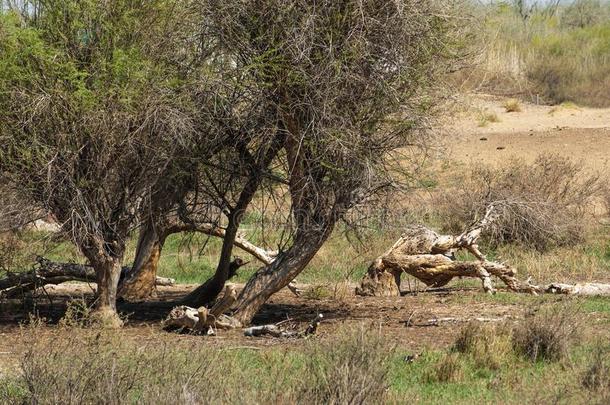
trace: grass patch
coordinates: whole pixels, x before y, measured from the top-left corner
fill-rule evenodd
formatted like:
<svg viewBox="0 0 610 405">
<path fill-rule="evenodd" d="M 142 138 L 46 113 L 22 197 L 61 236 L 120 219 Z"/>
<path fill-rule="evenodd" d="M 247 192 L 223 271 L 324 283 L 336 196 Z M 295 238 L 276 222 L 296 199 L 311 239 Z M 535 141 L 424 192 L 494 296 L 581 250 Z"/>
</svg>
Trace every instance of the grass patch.
<svg viewBox="0 0 610 405">
<path fill-rule="evenodd" d="M 484 111 L 479 114 L 478 121 L 478 126 L 481 127 L 485 127 L 489 125 L 489 123 L 496 123 L 500 122 L 500 120 L 498 116 L 495 112 Z"/>
</svg>

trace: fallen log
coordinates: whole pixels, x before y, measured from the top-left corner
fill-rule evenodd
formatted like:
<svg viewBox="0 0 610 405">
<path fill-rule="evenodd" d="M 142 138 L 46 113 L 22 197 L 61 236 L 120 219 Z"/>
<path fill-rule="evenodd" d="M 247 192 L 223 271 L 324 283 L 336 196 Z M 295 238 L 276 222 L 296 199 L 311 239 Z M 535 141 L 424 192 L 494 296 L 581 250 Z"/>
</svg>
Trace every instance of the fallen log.
<svg viewBox="0 0 610 405">
<path fill-rule="evenodd" d="M 38 256 L 37 261 L 32 270 L 25 272 L 16 273 L 12 272 L 8 273 L 5 278 L 0 279 L 0 297 L 11 298 L 50 284 L 58 284 L 69 281 L 96 282 L 96 277 L 95 272 L 92 266 L 72 263 L 63 263 L 53 262 Z M 170 286 L 175 284 L 175 280 L 170 278 L 157 277 L 156 280 L 157 285 Z M 123 267 L 122 275 L 129 270 L 129 267 Z"/>
<path fill-rule="evenodd" d="M 422 281 L 426 286 L 434 288 L 444 286 L 456 277 L 480 278 L 484 291 L 494 294 L 495 290 L 490 277 L 496 275 L 511 291 L 534 294 L 544 293 L 594 296 L 610 296 L 610 284 L 593 283 L 571 284 L 552 283 L 546 286 L 533 285 L 529 281 L 523 282 L 518 279 L 516 269 L 506 264 L 488 260 L 480 250 L 477 242 L 485 228 L 497 218 L 496 208 L 497 202 L 488 207 L 483 218 L 460 235 L 441 235 L 423 226 L 415 226 L 408 228 L 390 249 L 373 261 L 356 291 L 357 296 L 400 296 L 400 279 L 404 272 Z M 455 253 L 459 250 L 467 250 L 477 259 L 470 261 L 460 261 L 455 259 Z"/>
<path fill-rule="evenodd" d="M 610 296 L 610 284 L 592 283 L 567 284 L 557 283 L 552 283 L 543 288 L 546 293 L 571 295 L 590 296 Z"/>
</svg>

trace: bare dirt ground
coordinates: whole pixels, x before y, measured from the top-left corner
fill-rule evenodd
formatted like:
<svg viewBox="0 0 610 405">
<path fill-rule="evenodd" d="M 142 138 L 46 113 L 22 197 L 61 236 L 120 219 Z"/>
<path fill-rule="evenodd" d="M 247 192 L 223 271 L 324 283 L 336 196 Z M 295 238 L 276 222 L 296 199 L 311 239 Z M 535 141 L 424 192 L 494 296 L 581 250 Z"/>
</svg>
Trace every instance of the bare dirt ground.
<svg viewBox="0 0 610 405">
<path fill-rule="evenodd" d="M 460 115 L 457 120 L 448 127 L 449 137 L 448 145 L 449 158 L 465 163 L 484 163 L 494 165 L 500 165 L 515 156 L 532 162 L 540 153 L 550 153 L 562 155 L 581 162 L 591 170 L 610 175 L 610 108 L 602 109 L 593 109 L 570 105 L 554 106 L 541 106 L 520 102 L 521 111 L 508 113 L 503 106 L 506 99 L 495 97 L 477 95 L 467 99 L 468 110 Z M 481 126 L 481 116 L 486 113 L 495 114 L 500 122 L 486 122 L 485 126 Z"/>
</svg>

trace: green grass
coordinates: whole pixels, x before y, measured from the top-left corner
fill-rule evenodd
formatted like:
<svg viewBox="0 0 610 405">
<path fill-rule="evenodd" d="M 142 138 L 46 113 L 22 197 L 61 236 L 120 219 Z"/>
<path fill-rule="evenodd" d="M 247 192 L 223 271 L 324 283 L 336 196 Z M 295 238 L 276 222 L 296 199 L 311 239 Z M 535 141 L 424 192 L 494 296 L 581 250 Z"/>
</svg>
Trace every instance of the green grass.
<svg viewBox="0 0 610 405">
<path fill-rule="evenodd" d="M 201 400 L 215 398 L 218 403 L 240 402 L 323 403 L 356 395 L 361 386 L 373 391 L 366 403 L 407 403 L 446 404 L 495 403 L 512 404 L 535 403 L 551 403 L 562 397 L 562 403 L 581 403 L 582 399 L 603 400 L 603 392 L 591 392 L 582 386 L 582 379 L 597 350 L 608 350 L 592 339 L 571 348 L 568 358 L 558 361 L 530 361 L 509 351 L 500 356 L 498 367 L 490 367 L 476 358 L 474 354 L 454 352 L 450 349 L 424 351 L 413 363 L 406 362 L 404 357 L 413 353 L 408 346 L 396 346 L 388 339 L 365 327 L 341 329 L 325 337 L 280 347 L 259 348 L 225 345 L 220 347 L 176 341 L 173 345 L 158 344 L 152 349 L 118 336 L 78 329 L 69 337 L 50 342 L 34 328 L 24 330 L 24 337 L 30 344 L 23 365 L 30 370 L 27 379 L 17 372 L 0 378 L 0 404 L 27 401 L 30 391 L 28 382 L 39 389 L 38 395 L 48 399 L 51 394 L 59 401 L 64 400 L 70 391 L 84 390 L 87 399 L 94 400 L 98 396 L 111 395 L 125 403 L 169 399 L 163 395 L 172 395 L 176 403 L 184 403 L 186 393 L 181 385 L 188 381 L 188 394 Z M 443 382 L 431 377 L 448 356 L 454 359 L 457 372 L 451 381 Z M 112 363 L 114 378 L 110 379 L 105 374 L 90 381 L 90 377 Z"/>
</svg>

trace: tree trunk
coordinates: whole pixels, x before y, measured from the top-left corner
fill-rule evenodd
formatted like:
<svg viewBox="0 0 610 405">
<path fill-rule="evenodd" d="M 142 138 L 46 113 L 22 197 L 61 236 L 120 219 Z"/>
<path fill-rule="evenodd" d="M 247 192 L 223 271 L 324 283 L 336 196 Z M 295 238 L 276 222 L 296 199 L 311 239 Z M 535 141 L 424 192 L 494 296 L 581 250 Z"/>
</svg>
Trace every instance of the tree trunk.
<svg viewBox="0 0 610 405">
<path fill-rule="evenodd" d="M 330 235 L 335 224 L 324 229 L 320 229 L 315 232 L 309 232 L 295 239 L 293 246 L 285 252 L 281 254 L 269 265 L 259 270 L 248 282 L 241 293 L 234 308 L 233 317 L 243 325 L 248 325 L 262 306 L 272 295 L 285 287 L 299 274 L 303 271 Z"/>
<path fill-rule="evenodd" d="M 119 317 L 116 310 L 116 305 L 117 289 L 121 273 L 121 260 L 117 258 L 110 258 L 92 263 L 96 273 L 97 285 L 96 303 L 95 308 L 92 314 L 93 319 L 97 321 L 104 327 L 116 328 L 122 326 L 122 322 Z"/>
<path fill-rule="evenodd" d="M 136 256 L 132 267 L 121 284 L 119 291 L 119 296 L 129 301 L 134 302 L 143 301 L 155 295 L 158 266 L 161 253 L 166 237 L 164 230 L 158 230 L 150 220 L 141 230 L 136 251 Z"/>
</svg>

